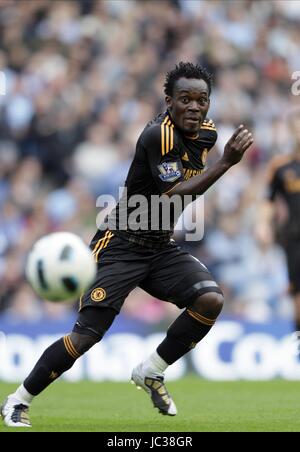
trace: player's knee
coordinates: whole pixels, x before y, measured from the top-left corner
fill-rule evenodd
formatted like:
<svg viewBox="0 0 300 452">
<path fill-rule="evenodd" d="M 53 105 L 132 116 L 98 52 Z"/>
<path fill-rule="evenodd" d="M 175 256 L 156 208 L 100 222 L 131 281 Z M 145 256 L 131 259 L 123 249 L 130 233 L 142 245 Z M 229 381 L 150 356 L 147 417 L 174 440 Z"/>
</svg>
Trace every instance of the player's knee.
<svg viewBox="0 0 300 452">
<path fill-rule="evenodd" d="M 224 303 L 224 298 L 222 294 L 215 292 L 208 292 L 198 297 L 194 302 L 191 307 L 195 312 L 208 318 L 213 319 L 217 318 L 221 311 L 223 307 Z"/>
<path fill-rule="evenodd" d="M 72 332 L 70 336 L 70 339 L 74 348 L 79 355 L 83 355 L 85 353 L 94 345 L 98 342 L 99 342 L 99 339 L 95 337 L 87 335 L 75 333 L 76 332 Z"/>
</svg>

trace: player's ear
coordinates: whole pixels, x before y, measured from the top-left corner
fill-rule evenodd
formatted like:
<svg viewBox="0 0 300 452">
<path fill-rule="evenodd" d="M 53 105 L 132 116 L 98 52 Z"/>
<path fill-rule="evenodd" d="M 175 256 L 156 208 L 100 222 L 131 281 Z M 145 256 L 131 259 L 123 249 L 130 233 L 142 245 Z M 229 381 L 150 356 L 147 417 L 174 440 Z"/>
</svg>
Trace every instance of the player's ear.
<svg viewBox="0 0 300 452">
<path fill-rule="evenodd" d="M 171 96 L 166 96 L 165 99 L 166 104 L 168 108 L 168 109 L 172 109 L 173 104 L 173 100 Z"/>
</svg>

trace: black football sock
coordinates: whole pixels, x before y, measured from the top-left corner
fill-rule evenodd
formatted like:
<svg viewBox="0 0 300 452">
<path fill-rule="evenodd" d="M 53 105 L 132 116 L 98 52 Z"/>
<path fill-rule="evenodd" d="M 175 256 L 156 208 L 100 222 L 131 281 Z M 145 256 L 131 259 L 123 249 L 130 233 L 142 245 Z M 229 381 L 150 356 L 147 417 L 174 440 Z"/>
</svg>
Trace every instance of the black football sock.
<svg viewBox="0 0 300 452">
<path fill-rule="evenodd" d="M 210 330 L 215 322 L 216 321 L 207 318 L 189 309 L 181 314 L 168 329 L 167 335 L 163 342 L 158 346 L 157 351 L 159 355 L 167 364 L 171 365 L 187 353 L 193 348 L 203 339 Z"/>
<path fill-rule="evenodd" d="M 65 336 L 47 348 L 36 364 L 32 371 L 23 383 L 26 390 L 32 395 L 36 396 L 55 380 L 63 373 L 71 368 L 80 355 L 76 351 L 70 339 L 70 336 Z"/>
</svg>

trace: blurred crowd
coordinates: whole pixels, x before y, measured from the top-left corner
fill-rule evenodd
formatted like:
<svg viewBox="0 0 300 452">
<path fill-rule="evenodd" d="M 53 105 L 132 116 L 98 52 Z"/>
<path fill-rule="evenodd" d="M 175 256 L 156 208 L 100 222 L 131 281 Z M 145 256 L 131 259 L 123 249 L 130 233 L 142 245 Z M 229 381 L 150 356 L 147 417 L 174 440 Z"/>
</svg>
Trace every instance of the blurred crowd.
<svg viewBox="0 0 300 452">
<path fill-rule="evenodd" d="M 201 242 L 189 242 L 183 245 L 207 265 L 225 292 L 227 302 L 224 314 L 257 321 L 291 315 L 285 259 L 272 237 L 263 240 L 255 234 L 259 220 L 259 206 L 265 195 L 266 188 L 265 175 L 268 162 L 274 154 L 288 153 L 292 146 L 285 119 L 288 112 L 300 99 L 291 92 L 293 71 L 300 70 L 300 1 L 211 0 L 0 0 L 0 71 L 5 74 L 6 94 L 0 98 L 0 315 L 31 321 L 35 319 L 60 317 L 73 308 L 43 302 L 35 296 L 25 281 L 24 266 L 27 253 L 36 239 L 50 231 L 65 230 L 77 233 L 88 243 L 96 230 L 96 198 L 103 193 L 118 195 L 118 186 L 123 186 L 138 136 L 148 120 L 165 109 L 163 90 L 165 73 L 181 60 L 201 63 L 213 73 L 214 82 L 209 115 L 217 126 L 219 136 L 217 144 L 209 158 L 209 163 L 218 158 L 234 128 L 242 122 L 254 131 L 255 143 L 246 160 L 227 173 L 205 196 L 205 235 Z M 154 324 L 176 315 L 173 306 L 158 301 L 137 289 L 126 301 L 124 315 Z M 183 242 L 183 232 L 177 231 L 175 235 L 179 243 Z"/>
</svg>

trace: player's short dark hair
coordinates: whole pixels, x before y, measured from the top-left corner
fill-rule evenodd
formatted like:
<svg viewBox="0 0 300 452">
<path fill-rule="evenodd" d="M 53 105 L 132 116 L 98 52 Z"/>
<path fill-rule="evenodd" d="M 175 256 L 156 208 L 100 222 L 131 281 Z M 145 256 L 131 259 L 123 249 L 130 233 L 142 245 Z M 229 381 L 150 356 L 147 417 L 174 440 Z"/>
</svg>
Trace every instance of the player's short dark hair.
<svg viewBox="0 0 300 452">
<path fill-rule="evenodd" d="M 181 62 L 176 65 L 174 69 L 166 74 L 166 77 L 164 85 L 164 91 L 167 96 L 172 96 L 174 91 L 174 87 L 177 80 L 183 77 L 186 78 L 192 78 L 201 79 L 205 81 L 208 87 L 209 96 L 211 92 L 212 82 L 212 76 L 207 70 L 207 69 L 198 64 L 194 64 L 189 62 Z"/>
</svg>

